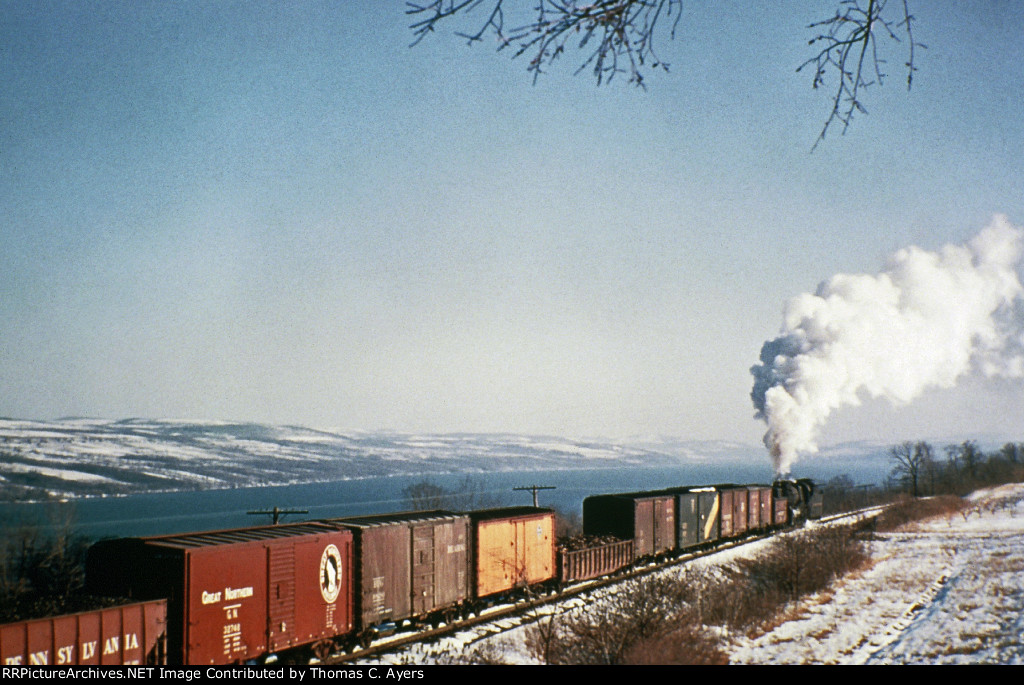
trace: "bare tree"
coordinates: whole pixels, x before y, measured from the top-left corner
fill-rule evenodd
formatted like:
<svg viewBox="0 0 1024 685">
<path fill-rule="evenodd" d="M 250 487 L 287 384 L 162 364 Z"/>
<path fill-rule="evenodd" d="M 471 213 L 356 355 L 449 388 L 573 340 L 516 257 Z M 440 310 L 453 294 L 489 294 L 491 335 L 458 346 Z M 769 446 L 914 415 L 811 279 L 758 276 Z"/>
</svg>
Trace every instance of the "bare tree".
<svg viewBox="0 0 1024 685">
<path fill-rule="evenodd" d="M 968 440 L 962 443 L 959 447 L 960 456 L 967 469 L 968 474 L 972 480 L 978 479 L 978 472 L 979 466 L 984 462 L 984 454 L 974 441 Z"/>
<path fill-rule="evenodd" d="M 451 490 L 426 478 L 406 486 L 402 492 L 406 507 L 411 510 L 418 511 L 445 509 L 460 511 L 467 511 L 502 506 L 502 497 L 487 491 L 482 483 L 467 476 Z"/>
<path fill-rule="evenodd" d="M 919 494 L 919 482 L 923 469 L 925 452 L 920 446 L 924 443 L 920 443 L 916 446 L 911 442 L 907 441 L 891 448 L 889 454 L 895 464 L 892 471 L 893 475 L 901 481 L 910 485 L 912 494 L 916 498 Z"/>
<path fill-rule="evenodd" d="M 411 0 L 406 3 L 415 45 L 442 25 L 450 24 L 465 15 L 474 29 L 454 32 L 472 45 L 493 34 L 499 51 L 510 49 L 514 58 L 527 54 L 534 81 L 567 50 L 574 47 L 583 53 L 583 60 L 576 72 L 591 69 L 599 85 L 610 81 L 618 74 L 625 74 L 629 82 L 645 89 L 644 69 L 668 71 L 670 65 L 657 53 L 656 37 L 674 39 L 684 10 L 682 0 L 447 0 Z M 900 43 L 906 51 L 907 89 L 913 81 L 915 49 L 926 47 L 913 38 L 913 16 L 907 0 L 891 1 L 899 10 L 890 9 L 890 0 L 840 0 L 833 15 L 807 25 L 814 33 L 808 44 L 818 51 L 797 68 L 797 72 L 813 68 L 812 87 L 831 89 L 831 110 L 814 145 L 819 144 L 833 124 L 840 124 L 844 133 L 856 113 L 864 113 L 863 92 L 870 86 L 883 83 L 886 76 L 882 44 Z"/>
<path fill-rule="evenodd" d="M 936 467 L 934 456 L 934 450 L 931 444 L 925 441 L 919 441 L 914 445 L 915 455 L 919 462 L 919 468 L 920 484 L 923 489 L 925 480 L 929 483 L 929 494 L 934 494 L 935 487 Z"/>
</svg>

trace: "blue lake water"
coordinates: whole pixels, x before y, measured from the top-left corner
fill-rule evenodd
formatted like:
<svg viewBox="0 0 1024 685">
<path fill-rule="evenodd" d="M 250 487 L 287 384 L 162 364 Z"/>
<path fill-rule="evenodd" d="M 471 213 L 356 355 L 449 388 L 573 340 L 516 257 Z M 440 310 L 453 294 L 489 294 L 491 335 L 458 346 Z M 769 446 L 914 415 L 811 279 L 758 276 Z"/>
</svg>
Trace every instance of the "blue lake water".
<svg viewBox="0 0 1024 685">
<path fill-rule="evenodd" d="M 399 511 L 408 508 L 402 489 L 424 480 L 424 476 L 404 476 L 282 486 L 187 492 L 143 494 L 121 497 L 82 499 L 57 507 L 73 517 L 75 532 L 88 538 L 159 535 L 182 532 L 243 527 L 270 523 L 270 516 L 247 516 L 246 511 L 274 508 L 308 510 L 308 514 L 286 516 L 282 522 Z M 667 468 L 616 468 L 484 473 L 468 475 L 473 491 L 498 506 L 531 504 L 530 492 L 514 492 L 511 488 L 535 485 L 556 487 L 539 493 L 539 505 L 579 513 L 586 495 L 726 482 L 769 483 L 772 474 L 768 465 L 737 465 L 719 466 L 697 465 Z M 9 527 L 25 523 L 48 526 L 56 508 L 50 504 L 1 503 L 2 522 Z M 430 475 L 426 479 L 449 490 L 456 490 L 465 483 L 467 475 Z M 875 482 L 871 473 L 855 474 L 857 482 Z M 824 480 L 833 474 L 805 474 Z"/>
</svg>

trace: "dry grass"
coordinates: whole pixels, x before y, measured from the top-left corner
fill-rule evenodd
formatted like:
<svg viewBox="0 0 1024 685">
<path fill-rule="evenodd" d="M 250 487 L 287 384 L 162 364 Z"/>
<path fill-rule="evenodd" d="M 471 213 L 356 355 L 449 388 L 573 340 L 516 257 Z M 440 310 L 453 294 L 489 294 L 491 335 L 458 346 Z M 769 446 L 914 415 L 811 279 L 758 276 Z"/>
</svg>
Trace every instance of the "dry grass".
<svg viewBox="0 0 1024 685">
<path fill-rule="evenodd" d="M 1024 558 L 1020 557 L 1011 557 L 1005 556 L 1002 558 L 994 558 L 997 556 L 993 554 L 992 561 L 985 566 L 989 569 L 997 573 L 1019 573 L 1024 572 Z"/>
<path fill-rule="evenodd" d="M 722 633 L 738 631 L 754 636 L 813 613 L 816 607 L 831 602 L 834 594 L 829 585 L 850 571 L 864 571 L 870 564 L 867 548 L 852 527 L 823 527 L 777 538 L 756 558 L 704 570 L 690 570 L 672 578 L 658 577 L 627 583 L 607 601 L 577 614 L 541 619 L 527 630 L 526 645 L 531 654 L 544 664 L 727 664 Z"/>
<path fill-rule="evenodd" d="M 921 499 L 905 498 L 887 507 L 877 519 L 877 531 L 882 532 L 888 532 L 901 529 L 911 523 L 943 516 L 949 517 L 959 514 L 965 517 L 969 515 L 970 511 L 968 503 L 960 497 L 949 495 L 944 495 L 935 497 Z"/>
</svg>

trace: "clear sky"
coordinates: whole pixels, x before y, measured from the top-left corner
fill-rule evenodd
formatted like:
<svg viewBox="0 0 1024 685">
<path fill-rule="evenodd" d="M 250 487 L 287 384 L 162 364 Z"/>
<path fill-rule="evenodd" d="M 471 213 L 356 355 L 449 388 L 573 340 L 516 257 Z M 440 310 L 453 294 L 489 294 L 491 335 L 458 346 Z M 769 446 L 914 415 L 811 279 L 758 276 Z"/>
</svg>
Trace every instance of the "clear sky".
<svg viewBox="0 0 1024 685">
<path fill-rule="evenodd" d="M 785 302 L 838 272 L 875 273 L 894 250 L 913 244 L 931 250 L 970 239 L 998 212 L 1024 226 L 1024 3 L 913 1 L 918 73 L 908 94 L 899 50 L 888 51 L 890 78 L 865 94 L 866 114 L 810 152 L 831 103 L 796 67 L 810 56 L 808 24 L 832 12 L 830 3 L 687 3 L 679 36 L 660 45 L 671 72 L 650 75 L 646 92 L 620 81 L 598 88 L 571 52 L 534 86 L 525 61 L 473 46 L 442 30 L 414 47 L 403 2 L 24 2 L 0 3 L 0 415 L 21 418 L 80 416 L 246 420 L 351 429 L 545 433 L 569 436 L 664 435 L 758 441 L 765 427 L 753 417 L 750 371 L 764 341 L 778 335 Z M 821 442 L 993 433 L 1024 440 L 1024 390 L 1019 382 L 967 379 L 955 390 L 936 391 L 900 410 L 878 401 L 833 415 Z"/>
</svg>

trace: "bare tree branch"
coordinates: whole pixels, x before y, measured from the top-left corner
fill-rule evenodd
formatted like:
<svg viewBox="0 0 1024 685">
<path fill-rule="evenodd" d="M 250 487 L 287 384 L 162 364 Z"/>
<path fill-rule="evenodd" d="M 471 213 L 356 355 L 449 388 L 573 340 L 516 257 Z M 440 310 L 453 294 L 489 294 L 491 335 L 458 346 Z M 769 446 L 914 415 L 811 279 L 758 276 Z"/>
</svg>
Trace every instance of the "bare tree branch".
<svg viewBox="0 0 1024 685">
<path fill-rule="evenodd" d="M 478 30 L 455 33 L 472 45 L 493 33 L 499 51 L 511 47 L 514 58 L 525 54 L 535 82 L 558 57 L 574 47 L 585 55 L 576 73 L 590 69 L 599 84 L 610 82 L 617 74 L 628 74 L 628 81 L 645 89 L 643 68 L 668 70 L 669 66 L 658 54 L 654 43 L 659 24 L 670 38 L 674 38 L 682 16 L 682 0 L 530 0 L 530 10 L 524 0 L 408 0 L 406 14 L 412 18 L 413 45 L 457 15 L 469 16 L 480 7 Z M 818 34 L 808 42 L 817 52 L 797 68 L 797 72 L 814 68 L 812 87 L 831 87 L 831 110 L 813 147 L 817 147 L 831 127 L 838 122 L 845 133 L 856 113 L 866 113 L 862 98 L 864 90 L 885 80 L 883 46 L 891 42 L 905 45 L 908 90 L 913 82 L 915 49 L 926 47 L 914 39 L 908 0 L 840 0 L 833 16 L 807 26 Z M 512 22 L 513 28 L 506 28 L 506 9 Z M 889 9 L 892 5 L 902 7 L 902 11 Z"/>
<path fill-rule="evenodd" d="M 673 38 L 681 16 L 682 0 L 601 0 L 585 3 L 574 0 L 537 0 L 529 20 L 511 29 L 505 28 L 505 0 L 489 0 L 489 11 L 478 31 L 469 33 L 455 32 L 470 44 L 481 41 L 486 34 L 493 33 L 497 40 L 497 51 L 512 45 L 515 57 L 526 54 L 530 59 L 527 67 L 536 80 L 570 45 L 578 40 L 577 48 L 588 52 L 577 72 L 591 69 L 599 85 L 611 81 L 616 74 L 625 73 L 631 83 L 644 87 L 643 66 L 668 71 L 669 65 L 659 58 L 655 48 L 655 32 L 661 20 L 670 19 L 669 37 Z M 435 0 L 424 3 L 407 2 L 406 14 L 417 19 L 410 25 L 415 37 L 413 46 L 446 20 L 461 13 L 467 15 L 483 4 L 485 0 Z"/>
<path fill-rule="evenodd" d="M 837 79 L 833 87 L 832 107 L 814 147 L 823 140 L 833 123 L 840 123 L 844 134 L 856 112 L 866 113 L 862 100 L 862 91 L 876 83 L 881 85 L 886 77 L 882 69 L 886 61 L 879 55 L 879 40 L 885 38 L 901 44 L 900 35 L 905 35 L 907 42 L 908 57 L 905 65 L 908 71 L 906 87 L 911 88 L 914 70 L 914 47 L 927 47 L 914 41 L 912 29 L 914 17 L 910 13 L 907 0 L 902 0 L 902 14 L 895 18 L 886 13 L 887 0 L 867 0 L 867 8 L 862 7 L 863 0 L 843 0 L 832 18 L 810 24 L 808 28 L 819 32 L 808 44 L 819 47 L 819 52 L 798 67 L 797 73 L 813 65 L 814 71 L 812 87 L 816 89 L 826 85 L 826 76 L 831 74 Z"/>
</svg>

